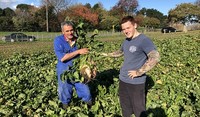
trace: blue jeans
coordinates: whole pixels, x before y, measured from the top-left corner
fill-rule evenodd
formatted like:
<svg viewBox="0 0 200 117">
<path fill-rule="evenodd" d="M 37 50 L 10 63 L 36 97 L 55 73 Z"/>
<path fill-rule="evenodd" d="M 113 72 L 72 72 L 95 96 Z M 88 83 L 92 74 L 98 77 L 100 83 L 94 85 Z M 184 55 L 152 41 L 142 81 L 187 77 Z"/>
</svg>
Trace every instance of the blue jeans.
<svg viewBox="0 0 200 117">
<path fill-rule="evenodd" d="M 67 80 L 64 82 L 61 81 L 59 76 L 58 81 L 58 90 L 59 100 L 64 104 L 69 104 L 71 100 L 73 92 L 73 87 L 74 87 L 78 96 L 78 97 L 82 99 L 82 101 L 87 102 L 89 102 L 91 100 L 91 96 L 90 91 L 88 85 L 83 83 L 77 82 L 74 83 L 69 81 L 70 80 Z"/>
</svg>

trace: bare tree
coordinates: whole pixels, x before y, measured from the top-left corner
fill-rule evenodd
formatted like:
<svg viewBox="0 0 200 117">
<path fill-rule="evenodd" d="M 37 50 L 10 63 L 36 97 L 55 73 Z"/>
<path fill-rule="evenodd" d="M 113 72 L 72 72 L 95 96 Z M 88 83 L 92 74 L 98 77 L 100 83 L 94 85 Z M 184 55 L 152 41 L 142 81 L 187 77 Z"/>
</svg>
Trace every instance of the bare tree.
<svg viewBox="0 0 200 117">
<path fill-rule="evenodd" d="M 117 4 L 116 6 L 115 4 L 115 7 L 120 8 L 124 10 L 126 14 L 131 15 L 135 13 L 133 12 L 136 12 L 138 5 L 138 1 L 136 0 L 119 0 Z"/>
<path fill-rule="evenodd" d="M 48 22 L 49 18 L 48 13 L 49 15 L 48 11 L 48 7 L 51 6 L 54 8 L 54 11 L 56 15 L 60 15 L 58 14 L 62 11 L 60 10 L 66 10 L 71 4 L 72 6 L 72 3 L 76 1 L 72 0 L 43 0 L 41 1 L 44 6 L 46 6 L 46 31 L 49 32 L 49 20 Z"/>
<path fill-rule="evenodd" d="M 46 5 L 49 6 L 53 6 L 56 14 L 58 14 L 61 10 L 65 10 L 66 9 L 71 5 L 77 1 L 75 0 L 42 0 L 42 4 L 46 6 Z"/>
</svg>

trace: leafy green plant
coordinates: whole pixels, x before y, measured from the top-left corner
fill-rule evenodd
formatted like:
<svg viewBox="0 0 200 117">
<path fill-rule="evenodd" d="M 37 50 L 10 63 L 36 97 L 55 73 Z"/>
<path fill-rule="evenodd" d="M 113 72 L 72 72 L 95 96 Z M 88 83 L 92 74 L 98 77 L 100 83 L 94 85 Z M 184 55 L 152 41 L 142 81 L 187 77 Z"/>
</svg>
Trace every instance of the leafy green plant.
<svg viewBox="0 0 200 117">
<path fill-rule="evenodd" d="M 110 58 L 99 56 L 94 56 L 92 59 L 97 63 L 98 73 L 95 79 L 88 83 L 95 104 L 89 109 L 85 103 L 78 99 L 77 95 L 73 94 L 72 102 L 67 110 L 63 110 L 58 99 L 57 90 L 57 81 L 55 68 L 56 64 L 56 58 L 53 52 L 44 52 L 36 52 L 27 54 L 21 53 L 17 53 L 11 56 L 7 59 L 4 59 L 0 61 L 0 116 L 14 116 L 12 117 L 21 116 L 53 116 L 58 117 L 62 116 L 99 117 L 121 117 L 121 110 L 118 97 L 118 85 L 119 81 L 118 78 L 119 70 L 123 60 L 123 58 Z M 152 79 L 147 81 L 148 82 L 147 103 L 147 111 L 149 117 L 175 117 L 179 116 L 184 117 L 200 117 L 200 112 L 200 61 L 199 57 L 200 53 L 200 45 L 198 36 L 187 34 L 175 38 L 167 37 L 160 39 L 154 38 L 153 40 L 156 44 L 161 56 L 161 60 L 159 64 L 147 74 Z M 97 49 L 90 49 L 98 54 L 101 50 L 104 52 L 110 52 L 119 48 L 120 46 L 119 40 L 114 42 L 100 42 L 103 44 L 103 48 L 97 46 Z"/>
<path fill-rule="evenodd" d="M 97 34 L 98 36 L 98 30 L 94 30 L 93 34 L 89 37 L 86 37 L 86 32 L 84 29 L 84 23 L 80 23 L 76 28 L 76 32 L 78 37 L 76 44 L 77 44 L 78 48 L 88 48 L 90 52 L 88 53 L 90 54 L 82 55 L 81 55 L 73 61 L 73 66 L 72 66 L 64 73 L 63 73 L 61 78 L 63 81 L 67 79 L 70 79 L 71 81 L 72 77 L 74 81 L 77 82 L 77 81 L 87 83 L 91 80 L 95 78 L 96 76 L 97 69 L 96 66 L 96 58 L 100 57 L 99 56 L 99 52 L 98 54 L 97 50 L 101 51 L 102 46 L 103 48 L 103 43 L 99 41 L 94 39 Z"/>
</svg>

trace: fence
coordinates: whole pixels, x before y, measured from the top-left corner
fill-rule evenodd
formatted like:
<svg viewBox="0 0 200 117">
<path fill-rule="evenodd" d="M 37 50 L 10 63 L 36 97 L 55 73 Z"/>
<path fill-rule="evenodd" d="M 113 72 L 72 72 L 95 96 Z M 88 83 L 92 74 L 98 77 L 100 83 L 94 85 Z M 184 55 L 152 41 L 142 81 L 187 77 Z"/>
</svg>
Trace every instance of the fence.
<svg viewBox="0 0 200 117">
<path fill-rule="evenodd" d="M 45 40 L 53 40 L 56 36 L 61 35 L 61 32 L 20 32 L 30 36 L 35 36 L 37 40 L 42 40 L 40 41 Z M 100 37 L 100 38 L 113 36 L 116 37 L 122 35 L 122 32 L 115 32 L 103 31 L 99 31 L 99 34 L 95 37 Z M 0 40 L 1 40 L 3 36 L 10 35 L 12 33 L 16 33 L 14 32 L 0 32 Z M 86 36 L 86 37 L 90 37 L 92 34 L 92 32 L 88 32 Z M 144 33 L 146 33 L 142 30 L 139 31 Z M 159 30 L 155 30 L 153 31 L 157 31 Z M 148 29 L 147 32 L 149 32 Z"/>
<path fill-rule="evenodd" d="M 19 33 L 23 33 L 30 36 L 35 36 L 37 40 L 42 40 L 40 41 L 45 40 L 53 40 L 56 36 L 61 35 L 61 32 L 21 32 Z M 98 32 L 100 33 L 96 36 L 99 37 L 103 37 L 112 36 L 116 36 L 121 35 L 121 32 L 108 32 L 104 31 L 102 32 Z M 1 40 L 3 36 L 10 35 L 12 33 L 16 33 L 14 32 L 0 32 L 0 38 Z M 86 36 L 89 37 L 92 35 L 92 32 L 88 32 Z"/>
</svg>

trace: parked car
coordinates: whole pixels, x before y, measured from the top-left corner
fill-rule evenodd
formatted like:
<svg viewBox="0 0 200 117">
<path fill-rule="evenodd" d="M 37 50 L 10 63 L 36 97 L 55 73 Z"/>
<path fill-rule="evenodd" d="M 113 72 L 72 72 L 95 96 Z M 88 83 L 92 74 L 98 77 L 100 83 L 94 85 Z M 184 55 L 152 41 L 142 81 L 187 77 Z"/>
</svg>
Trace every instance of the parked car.
<svg viewBox="0 0 200 117">
<path fill-rule="evenodd" d="M 25 34 L 21 33 L 12 33 L 12 34 L 4 36 L 3 38 L 2 36 L 2 41 L 9 42 L 23 41 L 35 41 L 36 39 L 36 37 L 34 36 L 29 36 Z"/>
<path fill-rule="evenodd" d="M 163 27 L 161 30 L 162 33 L 167 33 L 176 32 L 176 29 L 172 27 Z"/>
</svg>

